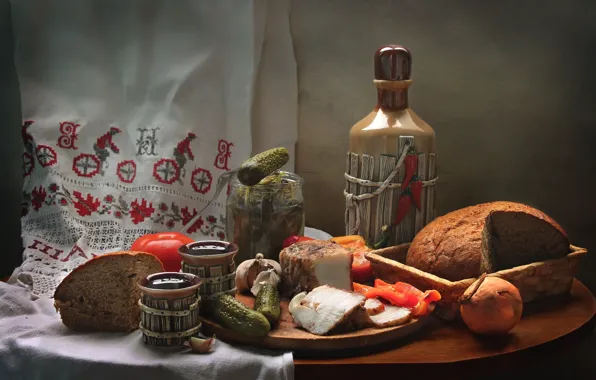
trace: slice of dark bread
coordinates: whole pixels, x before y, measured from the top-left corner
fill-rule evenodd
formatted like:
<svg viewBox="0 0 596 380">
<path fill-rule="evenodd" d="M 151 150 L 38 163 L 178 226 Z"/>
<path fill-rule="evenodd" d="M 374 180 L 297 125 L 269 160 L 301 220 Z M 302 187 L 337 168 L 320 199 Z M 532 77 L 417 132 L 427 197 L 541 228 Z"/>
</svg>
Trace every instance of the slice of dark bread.
<svg viewBox="0 0 596 380">
<path fill-rule="evenodd" d="M 141 294 L 137 284 L 139 280 L 151 274 L 165 271 L 162 264 L 154 255 L 142 252 L 115 252 L 96 257 L 75 268 L 68 276 L 64 278 L 57 288 L 54 295 L 54 305 L 59 312 L 63 323 L 68 327 L 77 331 L 128 332 L 137 329 L 140 321 L 140 310 L 138 303 Z"/>
<path fill-rule="evenodd" d="M 492 211 L 486 218 L 482 235 L 482 245 L 481 272 L 494 272 L 536 262 L 565 257 L 569 252 L 569 242 L 566 235 L 553 225 L 544 219 L 523 211 Z"/>
</svg>

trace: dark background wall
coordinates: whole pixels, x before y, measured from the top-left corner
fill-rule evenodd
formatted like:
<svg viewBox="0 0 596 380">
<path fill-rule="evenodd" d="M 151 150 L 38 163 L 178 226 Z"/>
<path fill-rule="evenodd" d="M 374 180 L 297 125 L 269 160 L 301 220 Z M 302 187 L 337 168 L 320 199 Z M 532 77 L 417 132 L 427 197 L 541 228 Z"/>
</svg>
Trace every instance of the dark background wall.
<svg viewBox="0 0 596 380">
<path fill-rule="evenodd" d="M 0 255 L 0 278 L 10 275 L 12 269 L 21 263 L 20 210 L 22 178 L 21 163 L 23 149 L 20 134 L 20 102 L 17 78 L 12 56 L 13 42 L 8 1 L 0 1 L 0 236 L 1 240 Z"/>
<path fill-rule="evenodd" d="M 299 72 L 299 140 L 297 150 L 297 171 L 306 178 L 307 222 L 334 234 L 344 233 L 343 171 L 350 127 L 373 108 L 376 100 L 372 62 L 374 51 L 382 44 L 395 43 L 407 46 L 413 53 L 413 85 L 410 91 L 410 106 L 436 130 L 439 172 L 438 214 L 465 206 L 491 200 L 512 200 L 532 205 L 543 210 L 561 223 L 568 232 L 573 244 L 596 251 L 596 202 L 594 198 L 596 165 L 596 73 L 596 1 L 418 1 L 414 0 L 376 1 L 302 0 L 293 2 L 292 29 Z M 584 261 L 578 276 L 596 290 L 596 259 L 593 254 Z"/>
</svg>

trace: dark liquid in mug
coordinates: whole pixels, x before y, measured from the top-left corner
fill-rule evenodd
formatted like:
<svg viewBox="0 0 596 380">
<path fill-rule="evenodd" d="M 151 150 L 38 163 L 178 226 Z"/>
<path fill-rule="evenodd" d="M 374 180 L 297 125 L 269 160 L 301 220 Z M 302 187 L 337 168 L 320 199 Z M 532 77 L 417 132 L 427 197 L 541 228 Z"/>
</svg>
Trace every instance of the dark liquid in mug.
<svg viewBox="0 0 596 380">
<path fill-rule="evenodd" d="M 167 290 L 182 289 L 188 287 L 192 285 L 191 281 L 185 278 L 179 277 L 164 277 L 160 278 L 157 278 L 150 281 L 147 285 L 148 288 L 157 289 L 163 289 Z"/>
<path fill-rule="evenodd" d="M 194 244 L 196 245 L 191 245 L 188 249 L 187 253 L 190 255 L 201 256 L 221 254 L 229 252 L 228 245 L 204 244 Z"/>
</svg>

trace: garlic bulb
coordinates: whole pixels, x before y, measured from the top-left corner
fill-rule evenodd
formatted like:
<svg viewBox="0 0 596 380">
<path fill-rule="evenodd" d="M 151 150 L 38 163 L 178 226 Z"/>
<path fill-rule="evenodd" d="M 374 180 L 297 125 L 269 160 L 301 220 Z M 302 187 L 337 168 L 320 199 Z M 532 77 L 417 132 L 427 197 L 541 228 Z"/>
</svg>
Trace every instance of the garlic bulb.
<svg viewBox="0 0 596 380">
<path fill-rule="evenodd" d="M 260 273 L 268 270 L 272 270 L 279 276 L 281 276 L 281 267 L 276 261 L 264 258 L 263 254 L 259 253 L 255 256 L 255 259 L 247 260 L 237 266 L 235 280 L 237 291 L 242 293 L 249 292 L 253 286 L 257 277 Z"/>
</svg>

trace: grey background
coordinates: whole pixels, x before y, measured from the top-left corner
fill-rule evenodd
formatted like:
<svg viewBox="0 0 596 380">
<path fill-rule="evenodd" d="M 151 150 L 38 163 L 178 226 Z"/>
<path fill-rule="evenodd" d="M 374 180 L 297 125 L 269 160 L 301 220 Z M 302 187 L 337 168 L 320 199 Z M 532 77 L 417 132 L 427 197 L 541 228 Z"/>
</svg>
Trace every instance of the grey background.
<svg viewBox="0 0 596 380">
<path fill-rule="evenodd" d="M 567 231 L 574 245 L 596 250 L 596 202 L 594 198 L 596 155 L 593 145 L 596 140 L 596 74 L 596 1 L 342 1 L 294 0 L 291 22 L 299 73 L 299 140 L 297 148 L 297 170 L 306 180 L 307 219 L 310 224 L 334 234 L 344 234 L 343 214 L 344 161 L 350 127 L 372 110 L 376 101 L 372 64 L 374 51 L 383 44 L 396 43 L 407 46 L 413 53 L 413 84 L 410 90 L 410 106 L 435 129 L 437 138 L 439 179 L 437 207 L 440 214 L 465 206 L 491 200 L 511 200 L 533 205 L 556 219 Z M 595 261 L 592 255 L 583 264 L 579 277 L 594 288 Z"/>
</svg>

